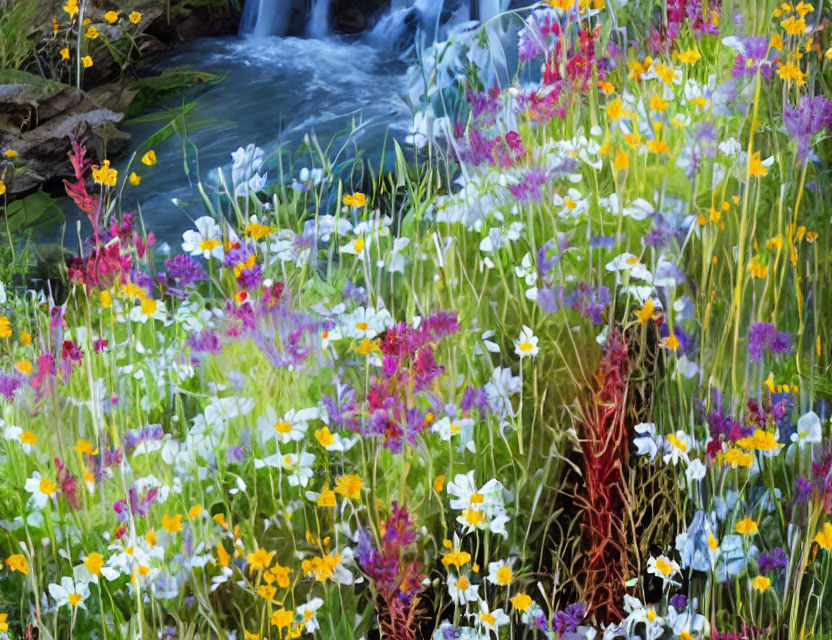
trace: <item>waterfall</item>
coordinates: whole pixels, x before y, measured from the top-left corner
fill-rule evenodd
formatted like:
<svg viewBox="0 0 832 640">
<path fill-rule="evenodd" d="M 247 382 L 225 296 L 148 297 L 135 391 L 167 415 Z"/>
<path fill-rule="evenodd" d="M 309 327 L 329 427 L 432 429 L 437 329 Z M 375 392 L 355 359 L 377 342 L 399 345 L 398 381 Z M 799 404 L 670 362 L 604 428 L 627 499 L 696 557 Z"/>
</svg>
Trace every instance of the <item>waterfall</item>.
<svg viewBox="0 0 832 640">
<path fill-rule="evenodd" d="M 486 22 L 498 15 L 507 9 L 508 3 L 504 0 L 478 0 L 478 19 L 482 22 Z"/>
<path fill-rule="evenodd" d="M 310 13 L 309 21 L 306 27 L 306 35 L 312 38 L 321 39 L 327 36 L 329 32 L 329 16 L 331 0 L 314 0 L 314 4 Z"/>
<path fill-rule="evenodd" d="M 282 36 L 287 33 L 291 16 L 293 1 L 289 0 L 247 0 L 244 9 L 240 25 L 240 33 L 252 35 L 256 37 Z"/>
</svg>

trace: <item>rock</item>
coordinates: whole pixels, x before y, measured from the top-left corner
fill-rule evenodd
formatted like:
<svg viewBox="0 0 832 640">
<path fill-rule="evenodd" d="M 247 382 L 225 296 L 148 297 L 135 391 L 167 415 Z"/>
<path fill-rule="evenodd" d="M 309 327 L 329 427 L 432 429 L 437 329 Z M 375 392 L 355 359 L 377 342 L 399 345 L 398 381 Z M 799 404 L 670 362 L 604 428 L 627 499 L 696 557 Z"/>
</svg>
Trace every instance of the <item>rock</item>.
<svg viewBox="0 0 832 640">
<path fill-rule="evenodd" d="M 69 135 L 88 138 L 88 146 L 97 152 L 98 158 L 113 157 L 126 149 L 130 136 L 117 130 L 116 125 L 123 117 L 122 113 L 102 105 L 85 92 L 60 83 L 46 83 L 38 78 L 31 82 L 0 85 L 0 148 L 11 148 L 18 152 L 21 166 L 7 185 L 9 195 L 14 196 L 26 193 L 41 186 L 73 175 L 67 155 L 70 149 Z M 104 102 L 119 108 L 127 98 L 112 90 L 99 92 Z M 17 75 L 18 80 L 27 78 Z"/>
<path fill-rule="evenodd" d="M 186 42 L 197 38 L 224 35 L 231 35 L 236 33 L 237 26 L 235 20 L 231 20 L 229 15 L 212 16 L 210 11 L 203 7 L 194 8 L 187 17 L 177 23 L 176 28 L 177 39 L 181 42 Z"/>
<path fill-rule="evenodd" d="M 359 3 L 352 0 L 334 0 L 331 9 L 331 22 L 333 29 L 337 32 L 345 34 L 358 34 L 364 32 L 374 24 L 382 14 L 390 8 L 390 0 L 365 0 Z"/>
</svg>

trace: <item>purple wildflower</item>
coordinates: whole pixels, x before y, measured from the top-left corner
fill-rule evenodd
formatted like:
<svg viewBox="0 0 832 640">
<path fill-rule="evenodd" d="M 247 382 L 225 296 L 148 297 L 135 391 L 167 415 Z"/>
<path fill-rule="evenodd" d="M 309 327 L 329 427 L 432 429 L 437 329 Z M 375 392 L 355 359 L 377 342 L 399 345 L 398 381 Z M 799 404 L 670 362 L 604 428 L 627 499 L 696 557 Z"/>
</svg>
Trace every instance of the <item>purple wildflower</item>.
<svg viewBox="0 0 832 640">
<path fill-rule="evenodd" d="M 808 478 L 802 476 L 798 478 L 795 486 L 794 495 L 794 502 L 798 504 L 806 503 L 811 495 L 813 490 L 812 484 Z"/>
<path fill-rule="evenodd" d="M 786 105 L 784 111 L 784 124 L 791 137 L 797 140 L 798 158 L 802 160 L 808 156 L 811 140 L 814 135 L 826 129 L 832 128 L 832 101 L 822 96 L 811 97 L 803 96 L 798 106 Z"/>
<path fill-rule="evenodd" d="M 541 277 L 545 280 L 552 270 L 560 261 L 570 246 L 568 238 L 564 234 L 559 234 L 558 237 L 550 239 L 539 248 L 536 254 L 537 267 Z M 546 257 L 553 251 L 555 253 L 550 257 Z"/>
<path fill-rule="evenodd" d="M 150 424 L 137 428 L 128 430 L 125 435 L 124 442 L 124 448 L 129 452 L 133 451 L 140 444 L 145 442 L 160 441 L 164 438 L 165 434 L 161 424 Z"/>
<path fill-rule="evenodd" d="M 524 176 L 520 183 L 508 187 L 511 192 L 520 202 L 538 202 L 542 197 L 541 189 L 548 179 L 546 173 L 539 169 L 530 169 Z"/>
<path fill-rule="evenodd" d="M 422 589 L 422 577 L 417 563 L 413 560 L 409 560 L 410 552 L 409 548 L 416 539 L 416 534 L 408 510 L 394 502 L 392 506 L 392 514 L 383 524 L 383 534 L 380 548 L 376 548 L 371 537 L 366 531 L 361 533 L 356 551 L 356 558 L 362 570 L 374 584 L 379 595 L 386 603 L 391 616 L 405 615 L 407 609 Z"/>
<path fill-rule="evenodd" d="M 207 329 L 188 337 L 187 343 L 193 352 L 200 353 L 209 353 L 215 355 L 220 353 L 221 349 L 219 338 L 215 332 Z"/>
<path fill-rule="evenodd" d="M 615 236 L 597 236 L 593 235 L 590 239 L 590 246 L 593 248 L 601 248 L 605 249 L 614 247 L 616 243 L 616 239 Z"/>
<path fill-rule="evenodd" d="M 460 403 L 460 408 L 463 413 L 467 413 L 473 409 L 478 409 L 480 413 L 481 418 L 485 418 L 488 405 L 488 399 L 486 391 L 481 388 L 467 387 L 463 393 L 463 397 Z"/>
<path fill-rule="evenodd" d="M 587 607 L 586 603 L 580 602 L 570 605 L 565 609 L 556 613 L 553 622 L 554 631 L 559 634 L 574 633 L 585 616 L 587 611 Z"/>
<path fill-rule="evenodd" d="M 685 609 L 687 605 L 687 597 L 682 594 L 674 594 L 670 599 L 670 605 L 675 609 L 677 613 L 682 613 Z"/>
<path fill-rule="evenodd" d="M 748 350 L 751 361 L 757 363 L 761 362 L 765 353 L 780 354 L 787 352 L 791 347 L 791 338 L 790 334 L 783 332 L 778 332 L 776 328 L 773 324 L 764 322 L 757 322 L 752 325 L 748 335 Z"/>
<path fill-rule="evenodd" d="M 20 375 L 13 373 L 11 374 L 0 374 L 0 392 L 9 402 L 13 401 L 15 392 L 22 384 L 22 380 Z"/>
<path fill-rule="evenodd" d="M 769 575 L 779 568 L 785 568 L 788 563 L 788 558 L 785 550 L 781 547 L 776 547 L 769 552 L 761 553 L 757 559 L 759 570 L 763 575 Z"/>
<path fill-rule="evenodd" d="M 771 76 L 771 63 L 767 61 L 767 57 L 769 49 L 769 43 L 766 36 L 748 36 L 741 38 L 736 38 L 733 47 L 737 52 L 733 65 L 732 74 L 735 79 L 739 80 L 745 77 L 754 76 L 759 68 L 766 80 Z"/>
</svg>

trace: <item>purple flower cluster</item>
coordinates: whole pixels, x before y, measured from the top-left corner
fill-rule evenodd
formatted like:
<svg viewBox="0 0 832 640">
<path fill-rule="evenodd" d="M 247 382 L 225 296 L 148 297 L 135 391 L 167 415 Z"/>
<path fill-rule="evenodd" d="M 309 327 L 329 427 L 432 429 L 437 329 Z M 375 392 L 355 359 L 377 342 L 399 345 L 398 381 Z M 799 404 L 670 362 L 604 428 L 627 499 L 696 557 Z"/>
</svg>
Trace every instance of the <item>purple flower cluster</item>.
<svg viewBox="0 0 832 640">
<path fill-rule="evenodd" d="M 156 500 L 158 496 L 158 488 L 151 488 L 140 497 L 134 486 L 128 490 L 128 499 L 120 499 L 114 503 L 113 508 L 121 522 L 126 522 L 128 518 L 128 512 L 135 517 L 143 517 L 147 515 L 150 507 Z"/>
<path fill-rule="evenodd" d="M 413 522 L 406 507 L 399 506 L 395 501 L 392 505 L 392 514 L 382 525 L 383 534 L 381 540 L 380 548 L 376 547 L 370 534 L 365 530 L 361 533 L 356 550 L 356 559 L 360 568 L 373 583 L 376 591 L 385 604 L 393 623 L 400 619 L 407 619 L 407 610 L 415 598 L 422 590 L 422 577 L 418 564 L 414 559 L 410 548 L 416 537 Z"/>
<path fill-rule="evenodd" d="M 791 137 L 797 140 L 798 146 L 798 157 L 802 160 L 808 156 L 812 137 L 823 130 L 832 128 L 832 101 L 822 96 L 811 97 L 803 96 L 797 106 L 786 105 L 784 111 L 784 124 Z"/>
<path fill-rule="evenodd" d="M 246 246 L 242 246 L 237 248 L 233 248 L 226 254 L 224 264 L 233 270 L 238 284 L 241 289 L 255 289 L 262 283 L 262 270 L 260 265 L 256 261 L 256 257 L 252 251 Z"/>
<path fill-rule="evenodd" d="M 567 308 L 579 311 L 583 317 L 588 318 L 593 325 L 600 326 L 604 324 L 604 314 L 611 300 L 611 296 L 609 288 L 605 286 L 596 287 L 587 283 L 580 283 L 576 287 L 567 289 L 563 288 L 542 288 L 538 290 L 538 304 L 545 313 L 554 313 L 561 308 Z"/>
<path fill-rule="evenodd" d="M 476 125 L 469 127 L 466 138 L 462 123 L 458 121 L 455 127 L 455 136 L 459 142 L 458 160 L 477 166 L 486 163 L 490 165 L 507 169 L 515 166 L 525 156 L 526 150 L 521 138 L 517 132 L 511 131 L 502 136 L 497 136 L 493 139 L 484 134 L 480 128 Z"/>
<path fill-rule="evenodd" d="M 16 373 L 7 374 L 3 373 L 0 373 L 0 395 L 3 395 L 7 401 L 12 402 L 14 398 L 15 391 L 22 385 L 22 376 Z"/>
<path fill-rule="evenodd" d="M 805 504 L 809 499 L 813 491 L 813 486 L 811 482 L 808 478 L 802 476 L 797 479 L 794 491 L 794 502 L 797 504 Z"/>
<path fill-rule="evenodd" d="M 467 387 L 464 392 L 460 405 L 461 411 L 466 414 L 470 411 L 475 410 L 479 411 L 481 419 L 484 419 L 487 413 L 488 401 L 488 396 L 483 388 Z"/>
<path fill-rule="evenodd" d="M 168 259 L 165 262 L 167 272 L 163 275 L 169 291 L 172 295 L 182 298 L 186 297 L 195 283 L 205 280 L 206 276 L 201 266 L 188 254 L 181 254 Z"/>
<path fill-rule="evenodd" d="M 221 350 L 221 346 L 219 338 L 215 332 L 207 329 L 191 335 L 187 338 L 187 344 L 194 353 L 206 353 L 215 355 L 219 354 Z"/>
<path fill-rule="evenodd" d="M 150 424 L 137 428 L 128 430 L 125 435 L 124 442 L 124 448 L 128 453 L 132 451 L 142 443 L 154 441 L 159 441 L 163 439 L 165 434 L 161 424 Z"/>
<path fill-rule="evenodd" d="M 466 89 L 465 98 L 471 108 L 472 117 L 476 120 L 482 119 L 484 124 L 494 124 L 499 108 L 498 98 L 500 94 L 499 87 L 496 86 L 487 92 L 477 92 L 470 89 Z"/>
<path fill-rule="evenodd" d="M 812 477 L 811 481 L 820 498 L 822 504 L 827 514 L 832 514 L 832 442 L 827 441 L 825 446 L 821 451 L 817 453 L 815 459 L 812 464 Z"/>
<path fill-rule="evenodd" d="M 569 605 L 566 609 L 556 612 L 552 625 L 555 632 L 560 635 L 568 633 L 575 633 L 580 623 L 586 615 L 587 611 L 587 603 L 580 602 Z"/>
<path fill-rule="evenodd" d="M 322 332 L 331 328 L 332 321 L 319 319 L 305 313 L 293 310 L 284 302 L 264 302 L 258 306 L 246 305 L 237 312 L 242 325 L 228 335 L 251 337 L 272 366 L 279 368 L 296 368 L 302 366 L 317 351 Z"/>
<path fill-rule="evenodd" d="M 527 171 L 519 183 L 509 186 L 509 190 L 515 198 L 524 203 L 540 201 L 543 195 L 541 189 L 548 180 L 546 172 L 539 169 L 534 168 Z"/>
<path fill-rule="evenodd" d="M 680 594 L 674 594 L 670 599 L 669 603 L 676 611 L 676 612 L 681 614 L 685 609 L 687 605 L 687 596 Z"/>
<path fill-rule="evenodd" d="M 536 253 L 537 268 L 541 278 L 546 280 L 554 268 L 561 260 L 570 246 L 568 237 L 563 234 L 559 234 L 558 238 L 552 238 L 547 241 L 540 247 Z"/>
<path fill-rule="evenodd" d="M 518 33 L 518 51 L 521 62 L 527 62 L 540 56 L 552 49 L 562 31 L 557 15 L 552 9 L 541 9 L 533 12 L 529 17 L 524 28 Z"/>
<path fill-rule="evenodd" d="M 770 575 L 778 569 L 787 567 L 788 562 L 788 558 L 785 550 L 781 547 L 777 547 L 768 552 L 761 553 L 757 559 L 759 570 L 763 575 Z"/>
<path fill-rule="evenodd" d="M 782 354 L 787 352 L 791 347 L 791 338 L 790 334 L 783 332 L 779 332 L 773 324 L 764 322 L 757 322 L 752 325 L 748 335 L 748 350 L 751 362 L 758 363 L 762 361 L 763 357 L 766 353 L 773 354 Z"/>
<path fill-rule="evenodd" d="M 695 340 L 678 325 L 672 330 L 679 342 L 678 354 L 691 356 L 695 348 Z M 661 338 L 667 338 L 670 334 L 670 327 L 664 322 L 659 328 L 659 333 Z"/>
<path fill-rule="evenodd" d="M 361 433 L 365 436 L 380 438 L 384 447 L 396 452 L 402 451 L 406 444 L 415 445 L 415 437 L 429 425 L 425 411 L 413 405 L 413 394 L 430 389 L 436 379 L 445 369 L 434 360 L 435 349 L 439 341 L 459 330 L 456 314 L 440 311 L 424 319 L 417 328 L 402 322 L 388 330 L 378 343 L 383 361 L 381 373 L 371 379 L 365 402 L 358 401 L 354 390 L 346 385 L 338 385 L 336 397 L 323 396 L 323 401 L 331 422 L 339 428 Z M 477 395 L 473 391 L 468 401 L 473 402 Z"/>
<path fill-rule="evenodd" d="M 767 59 L 769 48 L 769 42 L 766 36 L 748 36 L 739 39 L 738 53 L 735 57 L 732 72 L 733 77 L 738 80 L 756 75 L 758 68 L 767 81 L 771 76 L 772 65 Z"/>
</svg>

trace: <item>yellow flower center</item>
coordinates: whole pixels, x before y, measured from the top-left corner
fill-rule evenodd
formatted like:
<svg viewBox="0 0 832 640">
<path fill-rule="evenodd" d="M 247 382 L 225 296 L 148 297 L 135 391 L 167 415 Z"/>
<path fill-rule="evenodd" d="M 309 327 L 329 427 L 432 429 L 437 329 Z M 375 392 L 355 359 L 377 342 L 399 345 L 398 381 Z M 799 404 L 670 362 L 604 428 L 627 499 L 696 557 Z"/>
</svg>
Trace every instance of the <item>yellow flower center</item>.
<svg viewBox="0 0 832 640">
<path fill-rule="evenodd" d="M 56 483 L 47 478 L 42 478 L 40 482 L 39 488 L 40 492 L 46 495 L 51 495 L 56 492 L 57 487 Z"/>
<path fill-rule="evenodd" d="M 661 559 L 657 559 L 656 564 L 657 569 L 663 576 L 667 577 L 671 575 L 674 570 L 671 564 Z"/>
</svg>

